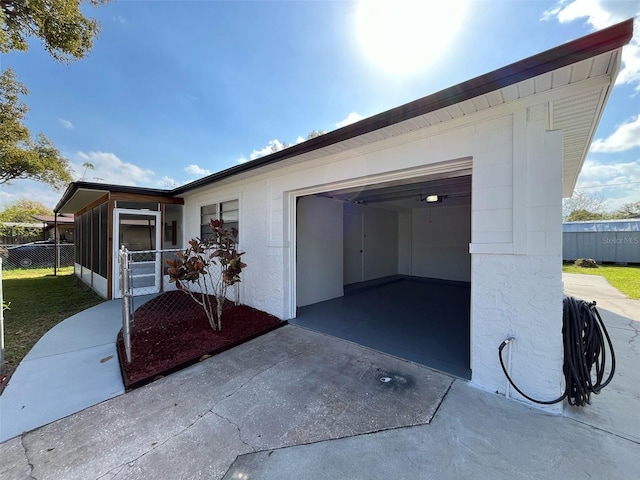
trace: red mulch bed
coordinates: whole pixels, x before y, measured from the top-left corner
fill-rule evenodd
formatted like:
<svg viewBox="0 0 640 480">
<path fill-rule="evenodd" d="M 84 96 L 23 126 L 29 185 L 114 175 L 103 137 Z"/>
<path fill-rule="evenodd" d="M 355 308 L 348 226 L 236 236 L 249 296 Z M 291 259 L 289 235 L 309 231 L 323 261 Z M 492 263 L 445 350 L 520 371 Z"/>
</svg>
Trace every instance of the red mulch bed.
<svg viewBox="0 0 640 480">
<path fill-rule="evenodd" d="M 122 331 L 118 334 L 117 345 L 125 387 L 129 390 L 146 384 L 156 379 L 196 363 L 204 356 L 217 354 L 288 323 L 274 316 L 244 305 L 235 305 L 231 302 L 225 302 L 222 319 L 223 327 L 221 331 L 214 331 L 210 326 L 202 308 L 197 304 L 184 292 L 175 291 L 164 293 L 139 307 L 135 312 L 131 338 L 131 363 L 127 363 L 123 340 Z"/>
</svg>

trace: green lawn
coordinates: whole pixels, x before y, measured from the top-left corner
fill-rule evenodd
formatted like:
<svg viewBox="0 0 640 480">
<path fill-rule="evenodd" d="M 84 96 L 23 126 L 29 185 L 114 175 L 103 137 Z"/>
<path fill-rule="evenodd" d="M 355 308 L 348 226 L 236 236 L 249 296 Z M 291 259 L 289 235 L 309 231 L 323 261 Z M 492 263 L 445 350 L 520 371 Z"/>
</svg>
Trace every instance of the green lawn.
<svg viewBox="0 0 640 480">
<path fill-rule="evenodd" d="M 563 265 L 563 272 L 568 273 L 576 273 L 583 274 L 600 275 L 606 278 L 610 284 L 629 297 L 635 299 L 640 299 L 640 266 L 601 265 L 597 268 L 587 268 L 577 267 L 573 264 Z"/>
<path fill-rule="evenodd" d="M 41 337 L 50 329 L 64 319 L 103 301 L 102 299 L 73 275 L 73 267 L 59 269 L 58 276 L 52 276 L 52 268 L 7 270 L 3 271 L 3 301 L 9 304 L 9 309 L 4 311 L 5 355 L 5 365 L 9 368 L 15 367 Z"/>
</svg>

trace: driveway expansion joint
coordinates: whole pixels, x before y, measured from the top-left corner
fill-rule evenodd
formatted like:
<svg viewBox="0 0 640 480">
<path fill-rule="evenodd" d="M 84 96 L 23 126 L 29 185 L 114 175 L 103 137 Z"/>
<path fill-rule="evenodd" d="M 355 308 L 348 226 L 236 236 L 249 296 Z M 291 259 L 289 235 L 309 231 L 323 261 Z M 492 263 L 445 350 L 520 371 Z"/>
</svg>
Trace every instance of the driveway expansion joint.
<svg viewBox="0 0 640 480">
<path fill-rule="evenodd" d="M 629 442 L 640 445 L 640 438 L 618 433 L 609 429 L 603 428 L 573 417 L 563 416 L 568 420 L 581 424 L 588 428 L 603 432 Z"/>
<path fill-rule="evenodd" d="M 32 480 L 37 480 L 37 478 L 33 475 L 34 467 L 34 466 L 29 457 L 29 454 L 28 449 L 24 442 L 25 438 L 25 434 L 20 435 L 20 443 L 24 451 L 26 462 L 27 460 L 27 464 L 29 467 L 29 478 L 34 479 Z"/>
</svg>

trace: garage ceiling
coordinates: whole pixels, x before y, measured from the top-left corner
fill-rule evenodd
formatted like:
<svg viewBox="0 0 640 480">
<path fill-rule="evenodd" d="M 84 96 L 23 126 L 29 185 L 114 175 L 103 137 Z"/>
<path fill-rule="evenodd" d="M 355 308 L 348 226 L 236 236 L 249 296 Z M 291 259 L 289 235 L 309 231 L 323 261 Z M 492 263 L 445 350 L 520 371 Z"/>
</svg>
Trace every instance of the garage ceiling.
<svg viewBox="0 0 640 480">
<path fill-rule="evenodd" d="M 415 178 L 406 180 L 383 183 L 347 189 L 324 192 L 317 195 L 339 200 L 344 202 L 369 205 L 373 207 L 403 212 L 408 212 L 417 208 L 448 206 L 469 204 L 471 200 L 471 175 L 467 173 L 459 175 L 463 172 L 456 172 L 457 176 L 450 174 Z M 445 196 L 441 203 L 429 203 L 424 200 L 429 195 Z"/>
</svg>

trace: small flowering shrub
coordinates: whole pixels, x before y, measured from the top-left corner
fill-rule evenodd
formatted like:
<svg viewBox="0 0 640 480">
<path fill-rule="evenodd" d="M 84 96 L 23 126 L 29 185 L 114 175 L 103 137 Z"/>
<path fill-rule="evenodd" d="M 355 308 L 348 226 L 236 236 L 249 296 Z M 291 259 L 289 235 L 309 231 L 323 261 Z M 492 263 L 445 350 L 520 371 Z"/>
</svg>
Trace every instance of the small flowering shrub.
<svg viewBox="0 0 640 480">
<path fill-rule="evenodd" d="M 222 330 L 222 323 L 223 307 L 228 287 L 240 282 L 240 274 L 247 265 L 243 263 L 241 257 L 245 253 L 237 251 L 237 231 L 234 227 L 230 231 L 224 228 L 223 220 L 211 220 L 210 225 L 213 235 L 206 239 L 195 238 L 189 241 L 189 247 L 183 252 L 178 253 L 175 260 L 166 260 L 170 282 L 175 282 L 178 289 L 190 295 L 192 299 L 202 307 L 213 330 Z"/>
</svg>

